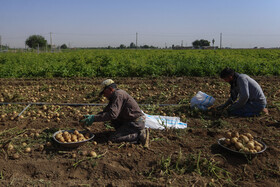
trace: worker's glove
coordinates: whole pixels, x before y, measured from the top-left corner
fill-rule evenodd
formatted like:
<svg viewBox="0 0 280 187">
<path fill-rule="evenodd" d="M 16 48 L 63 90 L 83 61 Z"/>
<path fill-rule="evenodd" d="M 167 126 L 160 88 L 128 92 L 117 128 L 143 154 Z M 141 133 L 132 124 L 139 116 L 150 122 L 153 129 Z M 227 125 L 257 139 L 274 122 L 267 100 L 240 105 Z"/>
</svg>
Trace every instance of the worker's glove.
<svg viewBox="0 0 280 187">
<path fill-rule="evenodd" d="M 91 125 L 94 121 L 94 115 L 85 115 L 83 116 L 86 118 L 79 121 L 83 123 L 83 125 L 87 126 Z"/>
<path fill-rule="evenodd" d="M 220 111 L 225 109 L 227 107 L 225 106 L 227 105 L 223 104 L 217 107 L 216 108 L 217 111 Z"/>
</svg>

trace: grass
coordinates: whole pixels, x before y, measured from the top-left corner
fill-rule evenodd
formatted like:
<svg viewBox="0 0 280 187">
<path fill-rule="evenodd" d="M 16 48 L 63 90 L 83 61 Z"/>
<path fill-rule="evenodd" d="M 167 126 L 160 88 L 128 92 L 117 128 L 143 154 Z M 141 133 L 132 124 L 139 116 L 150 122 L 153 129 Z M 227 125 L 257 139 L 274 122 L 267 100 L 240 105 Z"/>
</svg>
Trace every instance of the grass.
<svg viewBox="0 0 280 187">
<path fill-rule="evenodd" d="M 3 180 L 4 179 L 4 175 L 2 170 L 0 173 L 0 180 Z"/>
<path fill-rule="evenodd" d="M 220 155 L 215 155 L 211 158 L 203 157 L 200 152 L 197 154 L 189 154 L 183 155 L 181 151 L 181 149 L 178 154 L 174 155 L 170 155 L 166 157 L 162 157 L 158 162 L 156 166 L 151 169 L 147 176 L 151 178 L 158 176 L 169 176 L 171 177 L 177 175 L 183 175 L 185 174 L 194 172 L 201 176 L 203 176 L 216 179 L 216 181 L 222 180 L 223 181 L 228 184 L 232 184 L 231 173 L 220 167 L 218 161 L 217 163 L 213 157 L 218 156 L 222 156 Z"/>
<path fill-rule="evenodd" d="M 21 138 L 20 136 L 26 132 L 26 128 L 25 130 L 18 129 L 17 127 L 13 127 L 15 128 L 12 128 L 2 131 L 0 134 L 1 139 L 0 144 L 2 144 L 4 147 L 7 143 L 11 143 L 18 142 Z"/>
</svg>

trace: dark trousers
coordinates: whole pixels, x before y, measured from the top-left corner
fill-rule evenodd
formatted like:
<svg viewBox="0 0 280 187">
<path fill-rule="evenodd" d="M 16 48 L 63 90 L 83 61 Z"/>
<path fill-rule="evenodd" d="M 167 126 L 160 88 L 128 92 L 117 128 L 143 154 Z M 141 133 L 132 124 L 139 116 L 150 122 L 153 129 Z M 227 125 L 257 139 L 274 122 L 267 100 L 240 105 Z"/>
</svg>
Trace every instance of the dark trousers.
<svg viewBox="0 0 280 187">
<path fill-rule="evenodd" d="M 123 142 L 137 142 L 139 138 L 140 132 L 141 130 L 145 128 L 145 120 L 135 120 L 137 121 L 126 122 L 112 121 L 112 124 L 116 130 L 109 138 L 109 141 L 116 142 L 116 143 Z"/>
<path fill-rule="evenodd" d="M 247 102 L 243 107 L 235 110 L 229 111 L 230 115 L 244 117 L 249 117 L 259 115 L 260 113 L 266 106 L 265 104 L 253 102 Z"/>
</svg>

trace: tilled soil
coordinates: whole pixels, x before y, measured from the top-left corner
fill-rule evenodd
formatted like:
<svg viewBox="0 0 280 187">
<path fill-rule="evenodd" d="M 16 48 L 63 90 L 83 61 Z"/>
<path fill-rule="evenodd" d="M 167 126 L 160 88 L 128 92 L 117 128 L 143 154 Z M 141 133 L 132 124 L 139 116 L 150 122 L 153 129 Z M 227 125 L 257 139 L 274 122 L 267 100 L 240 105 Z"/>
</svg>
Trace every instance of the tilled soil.
<svg viewBox="0 0 280 187">
<path fill-rule="evenodd" d="M 224 114 L 218 114 L 214 112 L 204 112 L 190 109 L 189 104 L 190 100 L 198 91 L 202 91 L 216 98 L 215 106 L 225 101 L 229 93 L 229 85 L 217 78 L 179 77 L 161 77 L 159 78 L 113 78 L 119 87 L 125 90 L 135 98 L 145 113 L 180 117 L 182 122 L 187 122 L 188 128 L 179 130 L 173 129 L 158 130 L 150 129 L 150 147 L 147 149 L 138 144 L 120 143 L 113 143 L 106 141 L 109 135 L 113 130 L 109 122 L 94 123 L 89 129 L 95 136 L 93 140 L 77 148 L 72 149 L 63 147 L 53 140 L 52 134 L 59 130 L 67 130 L 71 129 L 84 130 L 79 124 L 78 116 L 86 114 L 93 114 L 102 110 L 103 106 L 92 106 L 74 105 L 87 103 L 96 104 L 106 104 L 106 99 L 97 97 L 100 89 L 101 78 L 41 79 L 0 79 L 1 101 L 5 105 L 0 105 L 1 116 L 7 114 L 5 117 L 1 117 L 0 126 L 1 149 L 0 154 L 0 186 L 7 186 L 193 186 L 280 186 L 280 162 L 279 155 L 280 151 L 279 114 L 280 82 L 278 77 L 253 77 L 261 84 L 268 101 L 269 115 L 264 115 L 247 118 L 228 117 Z M 248 132 L 267 145 L 267 150 L 262 153 L 253 155 L 247 155 L 235 153 L 225 150 L 217 144 L 218 139 L 223 137 L 226 131 Z M 27 103 L 34 103 L 22 113 L 23 118 L 12 119 L 27 107 Z M 85 152 L 93 151 L 97 152 L 97 157 L 90 157 Z M 32 152 L 25 152 L 25 147 L 30 147 Z M 13 144 L 13 149 L 7 149 L 8 144 Z M 16 152 L 20 158 L 13 158 Z M 157 104 L 173 104 L 168 106 Z M 61 105 L 63 103 L 71 106 Z"/>
</svg>

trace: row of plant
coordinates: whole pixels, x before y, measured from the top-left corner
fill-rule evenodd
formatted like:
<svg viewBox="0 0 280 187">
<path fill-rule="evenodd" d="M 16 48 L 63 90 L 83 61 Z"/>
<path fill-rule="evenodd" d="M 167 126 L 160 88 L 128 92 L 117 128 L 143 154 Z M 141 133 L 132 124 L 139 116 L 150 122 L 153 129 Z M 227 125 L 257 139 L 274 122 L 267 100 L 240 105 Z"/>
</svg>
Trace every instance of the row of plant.
<svg viewBox="0 0 280 187">
<path fill-rule="evenodd" d="M 280 50 L 274 49 L 243 49 L 213 50 L 113 50 L 102 50 L 81 50 L 56 53 L 4 53 L 0 54 L 0 78 L 10 78 L 14 77 L 18 78 L 29 77 L 104 77 L 108 76 L 113 77 L 130 77 L 161 76 L 217 76 L 220 71 L 225 67 L 231 67 L 239 72 L 251 75 L 280 75 Z"/>
</svg>

